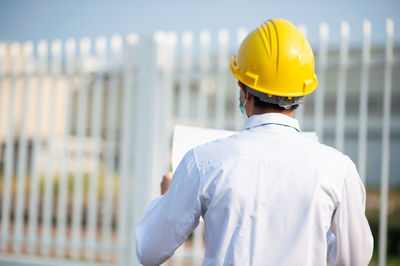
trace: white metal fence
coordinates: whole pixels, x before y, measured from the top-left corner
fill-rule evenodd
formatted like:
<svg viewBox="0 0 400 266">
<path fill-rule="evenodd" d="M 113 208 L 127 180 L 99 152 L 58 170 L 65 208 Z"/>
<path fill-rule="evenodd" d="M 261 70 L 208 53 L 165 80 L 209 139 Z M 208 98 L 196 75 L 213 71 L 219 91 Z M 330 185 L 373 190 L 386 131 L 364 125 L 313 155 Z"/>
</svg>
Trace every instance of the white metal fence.
<svg viewBox="0 0 400 266">
<path fill-rule="evenodd" d="M 204 30 L 197 36 L 188 31 L 179 36 L 173 32 L 157 32 L 150 38 L 130 34 L 124 38 L 115 34 L 109 41 L 105 38 L 74 40 L 31 43 L 0 43 L 0 153 L 1 209 L 0 256 L 14 255 L 27 260 L 44 258 L 126 265 L 135 263 L 133 227 L 142 216 L 147 205 L 159 192 L 160 177 L 170 169 L 170 145 L 173 123 L 240 130 L 245 120 L 237 107 L 238 89 L 228 69 L 229 57 L 247 33 L 241 28 L 233 37 L 225 30 L 220 30 L 215 42 L 209 31 Z M 320 25 L 320 44 L 315 47 L 319 85 L 316 91 L 296 115 L 305 129 L 316 131 L 321 141 L 348 152 L 346 145 L 355 141 L 359 172 L 364 182 L 367 178 L 367 166 L 376 168 L 376 160 L 369 161 L 368 156 L 371 150 L 368 132 L 381 137 L 381 175 L 381 187 L 379 265 L 385 265 L 386 257 L 387 213 L 391 146 L 399 153 L 399 143 L 391 145 L 391 131 L 398 142 L 400 129 L 399 117 L 391 117 L 392 88 L 398 89 L 400 82 L 393 82 L 393 71 L 398 70 L 399 63 L 394 54 L 393 36 L 394 28 L 393 23 L 389 18 L 386 22 L 386 45 L 373 50 L 370 43 L 371 25 L 365 20 L 363 27 L 364 40 L 361 48 L 349 49 L 350 27 L 345 21 L 341 25 L 341 42 L 339 50 L 329 48 L 329 27 L 324 23 Z M 174 265 L 182 265 L 186 260 L 200 265 L 204 248 L 202 223 L 189 240 L 175 253 L 173 260 Z M 382 113 L 370 109 L 369 100 L 376 95 L 382 95 Z M 357 110 L 347 109 L 352 96 L 356 95 Z M 380 71 L 377 79 L 371 80 L 372 71 Z M 400 169 L 395 168 L 394 178 L 399 177 Z M 335 83 L 329 82 L 329 76 L 334 76 Z M 306 26 L 300 25 L 301 30 L 306 34 Z M 355 69 L 358 74 L 348 75 Z M 356 79 L 356 85 L 348 85 Z M 333 110 L 328 107 L 334 102 Z"/>
</svg>

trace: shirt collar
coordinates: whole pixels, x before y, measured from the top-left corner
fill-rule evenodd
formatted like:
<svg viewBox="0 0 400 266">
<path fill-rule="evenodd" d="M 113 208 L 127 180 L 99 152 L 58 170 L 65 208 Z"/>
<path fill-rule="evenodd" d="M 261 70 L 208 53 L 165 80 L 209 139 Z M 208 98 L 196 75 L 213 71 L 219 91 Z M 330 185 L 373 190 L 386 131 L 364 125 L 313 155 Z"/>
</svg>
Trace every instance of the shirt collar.
<svg viewBox="0 0 400 266">
<path fill-rule="evenodd" d="M 246 130 L 251 128 L 268 124 L 272 124 L 290 127 L 300 132 L 300 127 L 297 119 L 292 118 L 286 115 L 278 113 L 265 113 L 263 114 L 253 115 L 247 119 L 243 130 Z"/>
</svg>

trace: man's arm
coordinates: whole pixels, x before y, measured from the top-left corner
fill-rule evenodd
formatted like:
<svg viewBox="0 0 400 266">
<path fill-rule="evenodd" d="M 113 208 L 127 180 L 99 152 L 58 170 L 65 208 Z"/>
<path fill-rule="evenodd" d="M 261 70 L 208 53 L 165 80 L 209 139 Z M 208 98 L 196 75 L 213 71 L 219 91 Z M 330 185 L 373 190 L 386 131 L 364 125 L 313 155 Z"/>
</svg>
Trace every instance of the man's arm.
<svg viewBox="0 0 400 266">
<path fill-rule="evenodd" d="M 339 202 L 332 219 L 331 229 L 336 238 L 336 254 L 335 258 L 330 257 L 330 260 L 333 265 L 357 265 L 362 266 L 368 264 L 372 256 L 373 248 L 373 239 L 369 225 L 365 215 L 365 208 L 366 192 L 353 162 L 348 158 L 345 167 L 347 168 L 341 190 L 339 193 Z"/>
<path fill-rule="evenodd" d="M 194 156 L 193 151 L 189 151 L 185 156 L 174 174 L 170 188 L 165 194 L 158 198 L 151 204 L 144 217 L 136 227 L 135 232 L 137 257 L 142 264 L 149 265 L 157 265 L 162 263 L 168 259 L 174 252 L 186 239 L 189 234 L 197 227 L 201 213 L 201 208 L 200 201 L 198 196 L 200 180 Z"/>
</svg>

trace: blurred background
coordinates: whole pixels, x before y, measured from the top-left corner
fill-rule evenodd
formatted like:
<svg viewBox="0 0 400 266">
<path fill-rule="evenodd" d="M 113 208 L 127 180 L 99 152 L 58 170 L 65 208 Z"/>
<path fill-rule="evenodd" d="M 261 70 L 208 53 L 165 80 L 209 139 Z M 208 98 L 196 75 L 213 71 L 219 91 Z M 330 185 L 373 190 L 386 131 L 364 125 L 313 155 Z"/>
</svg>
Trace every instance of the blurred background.
<svg viewBox="0 0 400 266">
<path fill-rule="evenodd" d="M 296 114 L 304 131 L 315 131 L 321 142 L 335 147 L 349 155 L 356 164 L 367 191 L 366 213 L 375 238 L 375 249 L 371 265 L 400 265 L 400 3 L 396 1 L 195 1 L 51 1 L 47 0 L 25 1 L 0 1 L 0 265 L 137 265 L 133 229 L 143 215 L 148 203 L 158 195 L 161 176 L 171 169 L 171 139 L 173 126 L 179 124 L 241 131 L 245 120 L 238 107 L 239 88 L 229 70 L 229 60 L 246 34 L 270 18 L 284 18 L 292 21 L 308 38 L 314 51 L 319 85 Z M 202 224 L 166 264 L 171 265 L 201 265 L 204 247 Z"/>
</svg>

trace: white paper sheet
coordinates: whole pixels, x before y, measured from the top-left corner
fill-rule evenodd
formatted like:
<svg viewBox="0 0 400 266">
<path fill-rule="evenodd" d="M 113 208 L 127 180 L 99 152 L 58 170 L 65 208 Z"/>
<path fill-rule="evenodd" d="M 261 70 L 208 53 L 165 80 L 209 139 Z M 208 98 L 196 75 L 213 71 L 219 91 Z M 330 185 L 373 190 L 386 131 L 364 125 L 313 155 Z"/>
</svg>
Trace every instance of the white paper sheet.
<svg viewBox="0 0 400 266">
<path fill-rule="evenodd" d="M 220 138 L 224 138 L 232 135 L 238 133 L 237 131 L 218 130 L 216 129 L 195 127 L 176 125 L 174 128 L 173 140 L 172 149 L 172 166 L 174 172 L 185 154 L 191 149 L 197 146 Z M 318 142 L 318 138 L 315 132 L 301 132 L 307 137 L 313 139 Z"/>
</svg>

